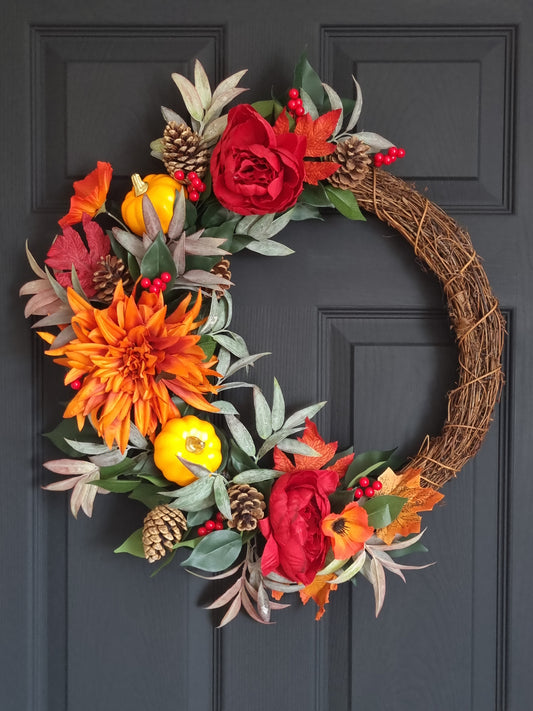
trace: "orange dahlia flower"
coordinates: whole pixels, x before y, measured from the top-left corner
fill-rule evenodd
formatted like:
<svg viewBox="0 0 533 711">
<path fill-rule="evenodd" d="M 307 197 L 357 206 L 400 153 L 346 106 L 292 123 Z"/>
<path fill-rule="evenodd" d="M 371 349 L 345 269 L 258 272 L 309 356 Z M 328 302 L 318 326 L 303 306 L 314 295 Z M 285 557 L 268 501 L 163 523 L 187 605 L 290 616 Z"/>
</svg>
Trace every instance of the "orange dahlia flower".
<svg viewBox="0 0 533 711">
<path fill-rule="evenodd" d="M 112 174 L 112 167 L 109 163 L 98 161 L 97 167 L 82 180 L 74 182 L 73 185 L 75 194 L 71 197 L 69 213 L 59 220 L 59 224 L 63 230 L 68 225 L 76 224 L 82 221 L 83 214 L 88 214 L 91 218 L 105 210 L 105 203 L 111 180 Z"/>
<path fill-rule="evenodd" d="M 368 513 L 355 502 L 350 502 L 340 514 L 330 514 L 322 519 L 322 531 L 324 535 L 332 538 L 332 546 L 335 559 L 343 560 L 351 557 L 363 548 L 365 541 L 373 535 L 374 529 L 368 525 Z"/>
<path fill-rule="evenodd" d="M 123 452 L 126 448 L 129 438 L 131 414 L 142 435 L 152 436 L 159 424 L 164 425 L 168 419 L 181 416 L 171 399 L 169 390 L 197 409 L 214 412 L 219 411 L 204 398 L 203 393 L 216 392 L 217 388 L 207 378 L 218 373 L 210 368 L 217 362 L 215 356 L 205 363 L 205 353 L 198 344 L 200 337 L 191 333 L 201 324 L 195 321 L 201 306 L 200 292 L 191 310 L 187 311 L 192 295 L 188 295 L 168 318 L 162 295 L 143 291 L 137 303 L 134 296 L 126 297 L 120 281 L 109 308 L 96 309 L 72 290 L 68 290 L 69 303 L 75 314 L 71 322 L 77 337 L 64 346 L 46 352 L 70 369 L 65 378 L 65 385 L 79 379 L 83 384 L 65 410 L 64 417 L 77 417 L 79 429 L 83 427 L 85 417 L 90 416 L 96 430 L 110 448 L 115 440 Z"/>
</svg>

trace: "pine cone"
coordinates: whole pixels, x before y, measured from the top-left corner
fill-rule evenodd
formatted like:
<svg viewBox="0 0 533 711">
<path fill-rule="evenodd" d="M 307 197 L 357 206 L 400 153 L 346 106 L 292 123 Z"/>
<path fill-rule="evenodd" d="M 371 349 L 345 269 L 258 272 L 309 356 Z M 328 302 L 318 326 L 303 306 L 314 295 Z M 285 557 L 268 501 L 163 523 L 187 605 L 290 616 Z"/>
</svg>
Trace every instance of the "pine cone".
<svg viewBox="0 0 533 711">
<path fill-rule="evenodd" d="M 223 258 L 216 264 L 210 269 L 211 273 L 231 281 L 230 261 L 227 259 Z M 215 295 L 219 300 L 223 295 L 225 290 L 229 289 L 229 286 L 222 285 L 221 284 L 219 288 L 214 290 Z"/>
<path fill-rule="evenodd" d="M 183 533 L 187 530 L 187 523 L 184 514 L 178 509 L 172 508 L 166 505 L 158 505 L 147 514 L 144 520 L 142 537 L 145 557 L 150 563 L 155 562 L 166 555 L 166 549 L 172 550 L 174 545 L 180 541 Z"/>
<path fill-rule="evenodd" d="M 229 487 L 228 492 L 230 500 L 232 515 L 232 520 L 228 520 L 228 528 L 236 528 L 239 532 L 255 530 L 257 527 L 258 520 L 263 519 L 266 506 L 264 499 L 263 494 L 254 487 L 247 484 L 237 484 Z"/>
<path fill-rule="evenodd" d="M 163 138 L 163 161 L 169 174 L 173 177 L 176 170 L 183 170 L 185 174 L 192 171 L 196 172 L 200 180 L 204 177 L 208 168 L 210 157 L 209 149 L 205 147 L 202 137 L 184 123 L 178 124 L 172 121 L 165 126 Z"/>
<path fill-rule="evenodd" d="M 96 291 L 96 297 L 100 302 L 107 303 L 111 303 L 115 289 L 120 280 L 122 281 L 125 293 L 129 295 L 133 287 L 133 281 L 125 264 L 120 258 L 112 255 L 108 255 L 100 258 L 97 268 L 93 275 L 93 284 Z"/>
<path fill-rule="evenodd" d="M 359 183 L 364 177 L 368 169 L 372 162 L 371 158 L 368 154 L 369 146 L 361 141 L 355 135 L 345 141 L 338 143 L 335 151 L 331 156 L 331 160 L 340 164 L 339 169 L 328 178 L 329 182 L 335 187 L 343 189 L 350 189 Z"/>
</svg>

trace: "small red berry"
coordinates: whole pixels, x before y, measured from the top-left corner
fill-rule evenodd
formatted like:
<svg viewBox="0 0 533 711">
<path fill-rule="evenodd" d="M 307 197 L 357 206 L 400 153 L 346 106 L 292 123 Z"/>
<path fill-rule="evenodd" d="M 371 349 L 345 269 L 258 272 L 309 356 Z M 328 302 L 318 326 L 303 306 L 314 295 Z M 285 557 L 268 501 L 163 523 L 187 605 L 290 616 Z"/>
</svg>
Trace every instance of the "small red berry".
<svg viewBox="0 0 533 711">
<path fill-rule="evenodd" d="M 174 178 L 178 181 L 183 181 L 185 178 L 185 174 L 183 170 L 176 170 L 174 173 Z"/>
<path fill-rule="evenodd" d="M 195 202 L 199 200 L 200 194 L 197 190 L 189 190 L 188 195 L 190 201 Z"/>
<path fill-rule="evenodd" d="M 402 158 L 405 156 L 406 152 L 404 148 L 398 148 L 397 151 L 397 156 L 398 158 Z"/>
<path fill-rule="evenodd" d="M 303 106 L 298 106 L 295 110 L 296 115 L 299 116 L 303 116 L 306 112 Z"/>
<path fill-rule="evenodd" d="M 383 159 L 383 163 L 386 165 L 390 165 L 393 161 L 392 157 L 388 155 L 385 155 Z"/>
<path fill-rule="evenodd" d="M 296 105 L 298 106 L 302 106 L 303 104 L 303 100 L 301 98 L 297 98 L 296 101 Z"/>
<path fill-rule="evenodd" d="M 151 293 L 158 294 L 159 292 L 159 287 L 158 287 L 153 284 L 148 288 L 149 293 Z"/>
<path fill-rule="evenodd" d="M 364 492 L 362 488 L 356 488 L 354 494 L 355 499 L 360 499 L 364 494 Z"/>
<path fill-rule="evenodd" d="M 167 284 L 166 283 L 162 283 L 160 287 L 160 291 L 165 291 L 167 287 Z"/>
<path fill-rule="evenodd" d="M 206 187 L 205 183 L 201 182 L 203 181 L 198 180 L 198 183 L 196 187 L 196 190 L 201 193 L 205 191 Z"/>
<path fill-rule="evenodd" d="M 361 488 L 363 488 L 363 489 L 369 486 L 370 482 L 369 478 L 365 477 L 362 477 L 358 482 Z"/>
<path fill-rule="evenodd" d="M 392 156 L 396 156 L 398 152 L 398 150 L 395 146 L 391 146 L 388 150 L 388 155 Z"/>
<path fill-rule="evenodd" d="M 379 491 L 382 489 L 383 485 L 381 481 L 377 480 L 375 480 L 372 484 L 372 486 L 375 491 Z"/>
<path fill-rule="evenodd" d="M 379 152 L 375 154 L 374 159 L 374 164 L 377 166 L 382 164 L 384 159 L 384 154 L 380 152 Z"/>
<path fill-rule="evenodd" d="M 294 99 L 290 99 L 287 105 L 290 111 L 295 111 L 298 105 L 296 100 Z"/>
<path fill-rule="evenodd" d="M 202 526 L 198 528 L 198 535 L 200 536 L 204 536 L 209 533 L 208 532 L 207 528 L 206 528 L 203 526 Z"/>
<path fill-rule="evenodd" d="M 214 530 L 216 525 L 214 520 L 209 519 L 204 523 L 204 527 L 209 531 L 213 531 Z"/>
<path fill-rule="evenodd" d="M 191 184 L 196 188 L 200 187 L 203 184 L 201 180 L 197 177 L 191 179 Z"/>
<path fill-rule="evenodd" d="M 167 272 L 163 272 L 160 276 L 160 280 L 165 283 L 169 283 L 170 282 L 172 278 L 171 274 Z"/>
<path fill-rule="evenodd" d="M 288 93 L 290 99 L 297 99 L 299 96 L 299 90 L 296 88 L 291 88 Z"/>
<path fill-rule="evenodd" d="M 224 528 L 224 524 L 221 522 L 217 521 L 215 524 L 215 530 L 223 530 Z"/>
<path fill-rule="evenodd" d="M 222 522 L 226 519 L 225 518 L 221 512 L 217 512 L 215 516 L 215 520 L 218 522 Z"/>
<path fill-rule="evenodd" d="M 162 281 L 160 278 L 154 278 L 152 282 L 153 285 L 156 286 L 159 290 L 161 287 L 163 282 Z"/>
<path fill-rule="evenodd" d="M 140 283 L 142 288 L 147 289 L 151 286 L 151 281 L 150 279 L 145 277 L 146 278 L 142 278 Z"/>
<path fill-rule="evenodd" d="M 369 498 L 373 497 L 375 492 L 373 488 L 370 486 L 366 488 L 364 492 L 365 496 Z"/>
<path fill-rule="evenodd" d="M 70 385 L 71 388 L 76 391 L 80 389 L 82 385 L 82 381 L 79 379 L 77 379 L 73 381 L 72 382 Z"/>
<path fill-rule="evenodd" d="M 192 171 L 187 174 L 187 176 L 188 180 L 192 182 L 193 180 L 198 178 L 198 176 L 196 172 Z"/>
</svg>

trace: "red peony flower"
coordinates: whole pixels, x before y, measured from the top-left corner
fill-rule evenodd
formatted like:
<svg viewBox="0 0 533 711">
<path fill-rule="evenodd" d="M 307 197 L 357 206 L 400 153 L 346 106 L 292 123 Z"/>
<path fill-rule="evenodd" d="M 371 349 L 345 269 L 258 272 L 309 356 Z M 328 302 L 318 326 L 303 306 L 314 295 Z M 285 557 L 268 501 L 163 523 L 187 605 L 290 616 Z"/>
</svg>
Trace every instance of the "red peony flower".
<svg viewBox="0 0 533 711">
<path fill-rule="evenodd" d="M 269 504 L 269 517 L 259 521 L 260 530 L 267 541 L 262 558 L 262 571 L 265 576 L 273 572 L 307 586 L 313 581 L 317 573 L 323 566 L 326 553 L 329 547 L 329 539 L 324 535 L 321 525 L 322 519 L 330 513 L 330 503 L 328 497 L 338 487 L 339 477 L 336 472 L 329 470 L 302 470 L 285 474 L 279 477 L 273 486 Z"/>
<path fill-rule="evenodd" d="M 229 111 L 228 125 L 212 153 L 211 166 L 214 193 L 221 204 L 228 209 L 242 215 L 275 213 L 283 211 L 294 205 L 303 188 L 304 172 L 304 158 L 307 142 L 306 136 L 290 133 L 276 134 L 272 126 L 250 105 L 242 104 Z"/>
</svg>

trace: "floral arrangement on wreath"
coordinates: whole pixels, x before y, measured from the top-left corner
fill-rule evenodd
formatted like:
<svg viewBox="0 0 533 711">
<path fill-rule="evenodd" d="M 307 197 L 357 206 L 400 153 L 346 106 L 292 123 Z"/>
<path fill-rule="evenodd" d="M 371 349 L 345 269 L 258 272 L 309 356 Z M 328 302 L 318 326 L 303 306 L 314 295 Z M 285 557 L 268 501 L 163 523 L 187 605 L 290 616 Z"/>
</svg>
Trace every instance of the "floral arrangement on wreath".
<svg viewBox="0 0 533 711">
<path fill-rule="evenodd" d="M 238 105 L 222 115 L 225 106 L 246 90 L 237 86 L 245 70 L 228 77 L 212 91 L 202 64 L 196 60 L 193 83 L 180 74 L 172 74 L 190 116 L 190 122 L 163 106 L 164 136 L 151 144 L 152 155 L 163 161 L 166 173 L 132 176 L 133 189 L 123 198 L 120 217 L 105 206 L 113 168 L 104 162 L 74 186 L 74 196 L 41 268 L 27 249 L 29 262 L 37 277 L 23 286 L 20 294 L 30 296 L 24 314 L 41 317 L 35 325 L 48 347 L 45 353 L 66 370 L 64 383 L 74 391 L 59 426 L 48 435 L 66 456 L 43 465 L 63 478 L 43 488 L 56 491 L 71 490 L 71 512 L 91 516 L 96 494 L 121 493 L 148 506 L 144 523 L 117 550 L 167 565 L 179 547 L 191 549 L 181 566 L 206 573 L 209 579 L 231 578 L 231 585 L 209 608 L 227 607 L 219 625 L 225 625 L 243 609 L 255 620 L 266 624 L 285 593 L 298 592 L 304 604 L 311 598 L 318 604 L 317 620 L 322 616 L 331 591 L 362 574 L 374 586 L 377 615 L 384 601 L 386 570 L 404 578 L 405 565 L 396 560 L 408 552 L 423 550 L 420 511 L 431 510 L 443 495 L 420 484 L 421 469 L 408 469 L 398 476 L 393 451 L 337 452 L 337 442 L 325 443 L 311 419 L 325 403 L 313 404 L 287 416 L 281 387 L 275 379 L 270 403 L 257 385 L 232 379 L 265 354 L 250 354 L 243 338 L 231 330 L 232 306 L 229 256 L 245 248 L 269 257 L 290 254 L 291 250 L 273 238 L 291 221 L 318 217 L 321 208 L 335 208 L 349 219 L 364 219 L 345 180 L 395 161 L 406 153 L 375 133 L 353 133 L 361 111 L 361 90 L 355 79 L 356 100 L 341 99 L 302 57 L 295 71 L 293 86 L 282 103 L 276 99 Z M 226 395 L 238 388 L 250 388 L 256 421 L 244 423 Z M 104 232 L 99 215 L 117 224 Z"/>
</svg>

